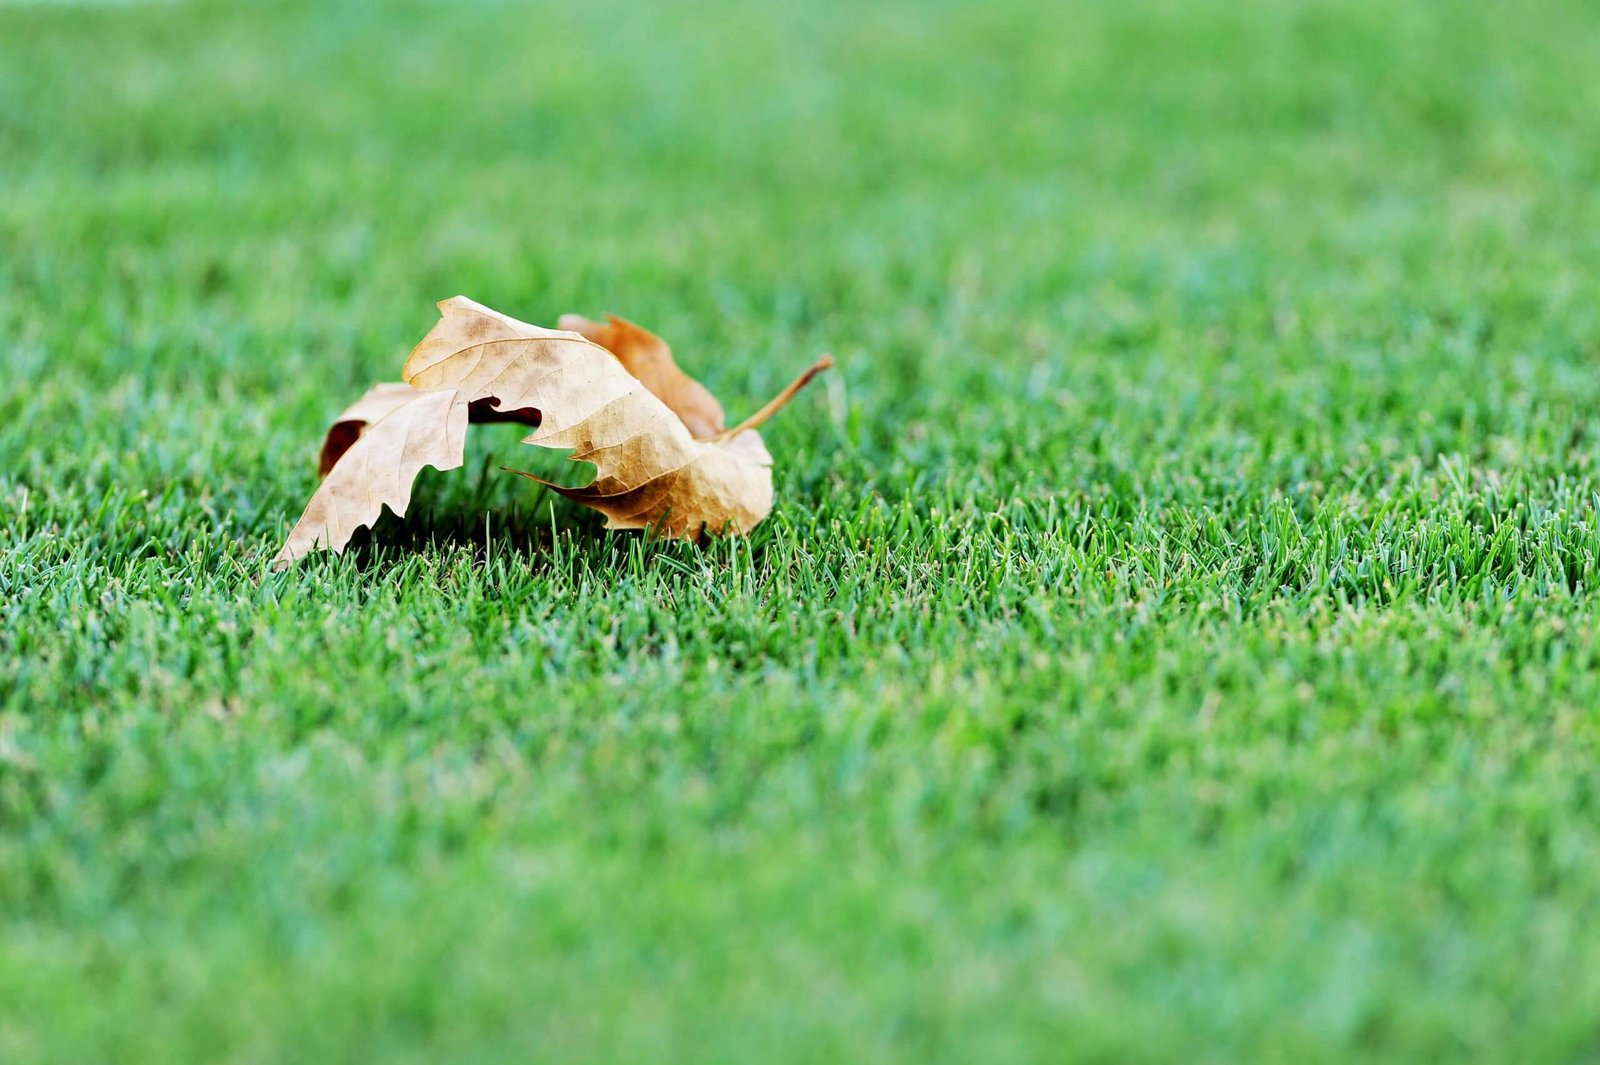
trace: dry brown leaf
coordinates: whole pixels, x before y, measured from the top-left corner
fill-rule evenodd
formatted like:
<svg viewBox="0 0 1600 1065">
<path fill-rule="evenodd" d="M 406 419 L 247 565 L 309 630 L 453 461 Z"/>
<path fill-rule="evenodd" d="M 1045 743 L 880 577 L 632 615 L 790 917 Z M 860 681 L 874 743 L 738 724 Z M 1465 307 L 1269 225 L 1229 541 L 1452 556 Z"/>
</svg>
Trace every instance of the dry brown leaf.
<svg viewBox="0 0 1600 1065">
<path fill-rule="evenodd" d="M 571 451 L 570 458 L 594 464 L 597 477 L 583 488 L 549 487 L 606 515 L 608 528 L 655 528 L 667 535 L 696 538 L 702 530 L 747 532 L 771 511 L 771 457 L 755 429 L 817 373 L 833 364 L 827 355 L 743 424 L 727 430 L 716 398 L 677 367 L 666 344 L 649 332 L 614 316 L 604 325 L 573 315 L 561 319 L 572 330 L 551 330 L 518 321 L 461 296 L 439 303 L 443 318 L 412 352 L 403 369 L 404 384 L 377 385 L 336 419 L 323 448 L 324 479 L 274 562 L 279 569 L 319 547 L 340 552 L 357 529 L 375 522 L 385 506 L 403 516 L 415 477 L 425 465 L 447 470 L 462 465 L 467 422 L 516 421 L 538 427 L 523 442 Z"/>
</svg>

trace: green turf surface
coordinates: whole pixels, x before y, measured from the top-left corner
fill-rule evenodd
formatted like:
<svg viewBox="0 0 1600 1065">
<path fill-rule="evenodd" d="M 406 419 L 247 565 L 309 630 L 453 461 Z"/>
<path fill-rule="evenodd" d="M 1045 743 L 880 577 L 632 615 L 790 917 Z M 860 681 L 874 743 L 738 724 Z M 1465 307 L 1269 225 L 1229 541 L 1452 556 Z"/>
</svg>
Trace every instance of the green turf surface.
<svg viewBox="0 0 1600 1065">
<path fill-rule="evenodd" d="M 1585 2 L 731 3 L 0 5 L 0 1062 L 164 1062 L 1593 1060 L 1600 1052 L 1600 473 L 1600 10 Z M 770 425 L 778 507 L 749 540 L 692 547 L 603 533 L 598 519 L 496 469 L 539 462 L 507 426 L 475 430 L 466 469 L 422 476 L 413 509 L 349 553 L 272 575 L 267 564 L 315 483 L 314 460 L 328 417 L 401 361 L 456 292 L 532 321 L 615 310 L 660 331 L 739 418 L 825 349 L 841 363 Z"/>
</svg>

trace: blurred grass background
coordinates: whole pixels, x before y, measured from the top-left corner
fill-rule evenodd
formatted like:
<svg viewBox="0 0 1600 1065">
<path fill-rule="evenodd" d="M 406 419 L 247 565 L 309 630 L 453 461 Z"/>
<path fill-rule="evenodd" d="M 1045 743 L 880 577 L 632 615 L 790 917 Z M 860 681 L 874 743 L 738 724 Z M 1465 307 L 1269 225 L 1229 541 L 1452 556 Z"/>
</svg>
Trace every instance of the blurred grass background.
<svg viewBox="0 0 1600 1065">
<path fill-rule="evenodd" d="M 1596 404 L 1600 10 L 1585 2 L 750 3 L 0 4 L 0 1061 L 88 1061 L 1591 1060 L 1600 1053 Z M 270 576 L 266 564 L 310 491 L 325 422 L 372 380 L 392 378 L 443 298 L 460 292 L 529 321 L 615 310 L 657 330 L 739 418 L 825 349 L 842 364 L 771 425 L 779 507 L 748 541 L 693 547 L 630 538 L 494 469 L 531 463 L 510 433 L 477 432 L 467 470 L 424 476 L 409 520 L 386 519 L 362 548 Z"/>
</svg>

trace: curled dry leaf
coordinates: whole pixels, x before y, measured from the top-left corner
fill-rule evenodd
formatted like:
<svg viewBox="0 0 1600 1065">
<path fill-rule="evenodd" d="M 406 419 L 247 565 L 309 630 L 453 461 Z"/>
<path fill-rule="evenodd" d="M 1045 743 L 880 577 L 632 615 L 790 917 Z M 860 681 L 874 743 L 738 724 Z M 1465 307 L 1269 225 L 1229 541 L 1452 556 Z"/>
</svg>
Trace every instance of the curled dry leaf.
<svg viewBox="0 0 1600 1065">
<path fill-rule="evenodd" d="M 469 422 L 512 421 L 537 427 L 523 442 L 572 451 L 569 458 L 594 464 L 597 477 L 583 488 L 549 487 L 606 515 L 608 528 L 655 528 L 668 535 L 695 538 L 701 531 L 746 533 L 767 515 L 772 505 L 771 457 L 755 429 L 833 360 L 826 355 L 751 418 L 727 430 L 721 406 L 705 388 L 678 368 L 662 339 L 618 317 L 601 324 L 572 314 L 561 319 L 561 331 L 529 325 L 459 296 L 439 304 L 443 318 L 411 353 L 402 371 L 403 384 L 378 384 L 334 421 L 322 451 L 323 480 L 274 562 L 279 570 L 318 547 L 341 552 L 355 531 L 376 521 L 385 506 L 403 517 L 415 477 L 425 465 L 446 471 L 463 465 L 465 430 Z"/>
</svg>

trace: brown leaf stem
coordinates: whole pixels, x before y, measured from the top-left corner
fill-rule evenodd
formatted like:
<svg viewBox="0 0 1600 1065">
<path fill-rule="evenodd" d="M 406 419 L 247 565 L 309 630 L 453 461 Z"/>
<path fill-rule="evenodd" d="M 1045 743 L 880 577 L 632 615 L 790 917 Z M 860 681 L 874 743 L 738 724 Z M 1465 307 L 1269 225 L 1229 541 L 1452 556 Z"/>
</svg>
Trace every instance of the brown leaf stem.
<svg viewBox="0 0 1600 1065">
<path fill-rule="evenodd" d="M 770 401 L 753 414 L 737 425 L 706 439 L 709 443 L 722 444 L 742 432 L 758 428 L 780 410 L 818 374 L 834 366 L 835 362 L 831 354 L 825 354 L 796 378 Z"/>
</svg>

